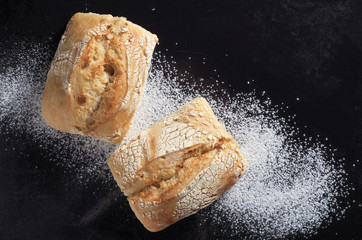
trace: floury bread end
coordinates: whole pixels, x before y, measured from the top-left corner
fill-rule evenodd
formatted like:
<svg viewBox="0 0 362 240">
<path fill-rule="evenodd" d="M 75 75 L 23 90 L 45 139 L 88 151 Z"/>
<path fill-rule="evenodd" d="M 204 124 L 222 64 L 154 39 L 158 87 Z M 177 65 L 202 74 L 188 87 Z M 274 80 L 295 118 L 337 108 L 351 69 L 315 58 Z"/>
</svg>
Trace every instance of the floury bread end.
<svg viewBox="0 0 362 240">
<path fill-rule="evenodd" d="M 90 13 L 76 13 L 70 20 L 58 46 L 49 71 L 42 100 L 41 109 L 44 120 L 54 128 L 66 132 L 85 135 L 116 143 L 120 143 L 128 131 L 135 112 L 143 92 L 154 48 L 158 40 L 155 35 L 122 17 L 114 17 L 110 15 L 102 15 Z"/>
</svg>

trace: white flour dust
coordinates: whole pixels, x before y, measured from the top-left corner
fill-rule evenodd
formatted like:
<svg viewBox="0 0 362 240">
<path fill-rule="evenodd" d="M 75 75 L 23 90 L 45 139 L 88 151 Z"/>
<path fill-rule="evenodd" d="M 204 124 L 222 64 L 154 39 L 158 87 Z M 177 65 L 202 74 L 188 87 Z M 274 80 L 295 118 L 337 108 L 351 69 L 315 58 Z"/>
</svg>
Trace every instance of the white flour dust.
<svg viewBox="0 0 362 240">
<path fill-rule="evenodd" d="M 340 202 L 349 193 L 344 185 L 347 181 L 343 168 L 338 159 L 334 159 L 332 150 L 315 140 L 297 138 L 298 130 L 290 123 L 292 118 L 281 118 L 278 114 L 278 107 L 274 106 L 269 99 L 260 100 L 252 93 L 229 94 L 227 90 L 221 89 L 223 97 L 216 97 L 216 86 L 198 87 L 198 81 L 190 78 L 187 73 L 181 73 L 164 58 L 161 53 L 156 53 L 153 62 L 145 92 L 128 136 L 134 136 L 198 95 L 204 97 L 209 101 L 217 116 L 223 121 L 238 143 L 249 164 L 249 171 L 237 184 L 210 207 L 198 213 L 202 220 L 200 224 L 208 223 L 225 226 L 228 235 L 235 236 L 239 239 L 270 239 L 292 237 L 297 235 L 308 236 L 314 234 L 321 226 L 341 217 L 345 210 Z M 44 153 L 44 161 L 51 161 L 73 177 L 87 183 L 97 179 L 115 185 L 104 162 L 116 146 L 86 137 L 59 132 L 47 126 L 42 119 L 40 111 L 41 96 L 52 54 L 48 47 L 41 44 L 22 43 L 22 47 L 11 49 L 16 65 L 0 70 L 0 134 L 4 136 L 7 134 L 26 133 L 28 140 L 38 144 Z"/>
<path fill-rule="evenodd" d="M 18 43 L 14 48 L 5 50 L 11 52 L 7 56 L 13 56 L 13 59 L 0 59 L 0 65 L 4 66 L 6 61 L 11 62 L 11 66 L 0 70 L 0 135 L 9 135 L 13 137 L 25 133 L 29 138 L 23 141 L 25 144 L 30 141 L 36 143 L 42 151 L 44 161 L 51 161 L 56 165 L 64 169 L 65 173 L 71 172 L 73 175 L 70 179 L 77 179 L 85 183 L 94 180 L 91 176 L 103 179 L 111 179 L 111 176 L 103 161 L 108 157 L 116 146 L 106 142 L 78 135 L 73 135 L 61 132 L 50 127 L 43 120 L 40 109 L 42 93 L 45 83 L 46 77 L 50 64 L 52 58 L 52 54 L 48 46 L 43 44 Z"/>
</svg>

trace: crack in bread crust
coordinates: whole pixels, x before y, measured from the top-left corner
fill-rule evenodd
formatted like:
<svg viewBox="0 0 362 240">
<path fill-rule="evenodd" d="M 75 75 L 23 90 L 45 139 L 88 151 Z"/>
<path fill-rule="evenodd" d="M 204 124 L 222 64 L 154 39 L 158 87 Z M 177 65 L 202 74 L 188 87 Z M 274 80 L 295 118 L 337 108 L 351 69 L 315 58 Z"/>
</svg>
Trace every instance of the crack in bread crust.
<svg viewBox="0 0 362 240">
<path fill-rule="evenodd" d="M 118 110 L 128 90 L 127 65 L 128 58 L 124 52 L 119 51 L 120 48 L 119 43 L 130 37 L 130 36 L 121 32 L 128 24 L 121 19 L 117 19 L 107 25 L 107 29 L 105 33 L 101 35 L 92 36 L 87 43 L 82 56 L 77 65 L 80 70 L 73 74 L 73 78 L 72 85 L 74 90 L 73 97 L 75 118 L 77 127 L 86 133 L 97 127 L 115 114 Z"/>
<path fill-rule="evenodd" d="M 149 162 L 135 174 L 134 181 L 124 188 L 124 194 L 129 197 L 156 198 L 167 198 L 173 190 L 179 185 L 187 185 L 197 173 L 209 165 L 213 157 L 225 142 L 229 142 L 229 140 L 221 139 L 216 143 L 211 142 L 204 144 L 199 144 L 180 151 L 174 152 L 157 158 Z"/>
</svg>

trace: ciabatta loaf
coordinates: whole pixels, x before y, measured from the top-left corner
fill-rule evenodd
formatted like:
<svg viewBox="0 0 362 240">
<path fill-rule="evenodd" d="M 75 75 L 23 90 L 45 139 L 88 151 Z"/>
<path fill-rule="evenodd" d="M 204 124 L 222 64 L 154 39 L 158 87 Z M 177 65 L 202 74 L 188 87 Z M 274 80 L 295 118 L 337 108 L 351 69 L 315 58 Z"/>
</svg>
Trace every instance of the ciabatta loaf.
<svg viewBox="0 0 362 240">
<path fill-rule="evenodd" d="M 155 35 L 122 17 L 114 17 L 110 15 L 102 15 L 90 13 L 76 13 L 69 22 L 65 32 L 60 41 L 48 74 L 41 106 L 42 114 L 46 122 L 51 126 L 59 130 L 71 133 L 87 135 L 115 143 L 120 143 L 128 130 L 143 91 L 154 48 L 158 40 Z"/>
<path fill-rule="evenodd" d="M 163 229 L 177 221 L 194 213 L 210 204 L 234 184 L 247 171 L 247 163 L 240 152 L 237 144 L 226 130 L 223 124 L 219 122 L 205 99 L 197 98 L 127 142 L 115 151 L 108 160 L 108 164 L 118 185 L 127 197 L 130 205 L 138 218 L 148 230 L 155 232 Z"/>
</svg>

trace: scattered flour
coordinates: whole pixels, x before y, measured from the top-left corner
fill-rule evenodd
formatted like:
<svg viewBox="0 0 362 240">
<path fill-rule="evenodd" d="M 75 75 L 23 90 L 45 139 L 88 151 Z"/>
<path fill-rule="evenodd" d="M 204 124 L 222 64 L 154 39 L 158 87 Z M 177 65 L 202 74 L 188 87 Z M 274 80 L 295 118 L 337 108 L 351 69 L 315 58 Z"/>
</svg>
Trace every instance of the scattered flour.
<svg viewBox="0 0 362 240">
<path fill-rule="evenodd" d="M 334 159 L 332 150 L 312 138 L 298 139 L 298 129 L 291 123 L 292 117 L 284 118 L 279 116 L 280 107 L 272 105 L 270 98 L 260 99 L 253 93 L 232 93 L 225 87 L 214 85 L 206 85 L 200 80 L 191 79 L 187 72 L 179 72 L 159 51 L 154 57 L 144 95 L 128 136 L 132 137 L 172 112 L 185 103 L 198 96 L 205 97 L 210 103 L 216 114 L 236 139 L 249 164 L 249 170 L 242 179 L 216 202 L 208 208 L 198 213 L 206 221 L 210 221 L 214 224 L 227 225 L 227 233 L 242 239 L 271 239 L 298 236 L 311 236 L 322 226 L 341 217 L 346 209 L 341 202 L 348 194 L 346 175 L 340 162 Z M 86 184 L 97 179 L 115 186 L 112 178 L 106 166 L 105 161 L 114 149 L 114 145 L 87 137 L 59 132 L 46 125 L 41 116 L 40 109 L 41 97 L 46 78 L 46 74 L 52 57 L 52 52 L 46 44 L 21 43 L 17 48 L 4 50 L 12 53 L 14 65 L 0 70 L 0 134 L 27 134 L 29 141 L 38 144 L 44 151 L 44 161 L 51 161 L 70 175 Z M 5 59 L 1 59 L 0 63 L 3 67 Z"/>
</svg>

